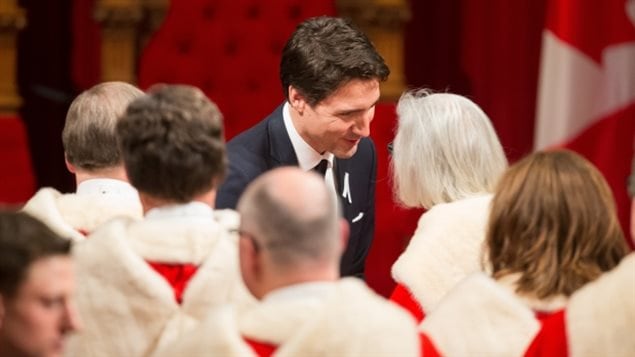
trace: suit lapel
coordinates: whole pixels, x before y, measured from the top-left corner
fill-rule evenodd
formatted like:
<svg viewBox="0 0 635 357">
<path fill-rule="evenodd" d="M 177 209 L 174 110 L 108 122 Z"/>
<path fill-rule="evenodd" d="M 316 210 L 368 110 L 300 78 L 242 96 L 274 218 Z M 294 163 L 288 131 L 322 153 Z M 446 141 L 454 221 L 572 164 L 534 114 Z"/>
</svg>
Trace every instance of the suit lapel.
<svg viewBox="0 0 635 357">
<path fill-rule="evenodd" d="M 282 113 L 283 105 L 280 105 L 270 116 L 268 122 L 267 129 L 270 141 L 269 154 L 271 161 L 271 168 L 279 166 L 299 165 L 295 152 L 285 126 Z"/>
</svg>

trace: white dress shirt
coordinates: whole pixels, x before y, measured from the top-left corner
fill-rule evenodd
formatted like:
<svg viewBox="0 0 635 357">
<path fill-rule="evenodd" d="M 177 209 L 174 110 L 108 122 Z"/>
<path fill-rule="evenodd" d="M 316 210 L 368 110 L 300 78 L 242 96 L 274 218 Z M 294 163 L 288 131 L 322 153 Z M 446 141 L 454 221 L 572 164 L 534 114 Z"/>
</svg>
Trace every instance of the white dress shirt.
<svg viewBox="0 0 635 357">
<path fill-rule="evenodd" d="M 78 195 L 96 195 L 100 194 L 107 195 L 118 195 L 123 196 L 122 199 L 128 199 L 138 201 L 139 199 L 137 191 L 134 187 L 127 182 L 121 180 L 105 178 L 96 178 L 83 181 L 77 186 L 76 193 Z"/>
<path fill-rule="evenodd" d="M 324 159 L 328 162 L 325 174 L 325 181 L 328 187 L 330 187 L 335 193 L 334 172 L 334 156 L 332 153 L 328 152 L 321 154 L 311 147 L 300 135 L 297 131 L 294 125 L 291 117 L 289 103 L 285 101 L 282 112 L 284 123 L 297 158 L 300 168 L 305 171 L 310 171 Z"/>
</svg>

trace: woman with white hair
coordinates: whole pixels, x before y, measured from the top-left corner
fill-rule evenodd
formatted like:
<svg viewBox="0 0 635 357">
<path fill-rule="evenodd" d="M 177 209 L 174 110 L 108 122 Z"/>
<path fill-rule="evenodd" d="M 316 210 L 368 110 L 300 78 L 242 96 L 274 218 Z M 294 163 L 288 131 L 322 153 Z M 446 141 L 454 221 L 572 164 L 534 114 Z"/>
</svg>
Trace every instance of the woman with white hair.
<svg viewBox="0 0 635 357">
<path fill-rule="evenodd" d="M 392 275 L 397 285 L 390 299 L 407 309 L 420 321 L 425 317 L 451 288 L 470 273 L 481 270 L 481 255 L 492 193 L 499 178 L 507 166 L 507 161 L 499 140 L 489 119 L 479 106 L 463 96 L 447 93 L 431 93 L 425 89 L 403 93 L 397 105 L 398 125 L 392 153 L 392 166 L 395 195 L 398 201 L 408 207 L 428 209 L 419 220 L 417 228 L 406 249 L 392 267 Z"/>
</svg>

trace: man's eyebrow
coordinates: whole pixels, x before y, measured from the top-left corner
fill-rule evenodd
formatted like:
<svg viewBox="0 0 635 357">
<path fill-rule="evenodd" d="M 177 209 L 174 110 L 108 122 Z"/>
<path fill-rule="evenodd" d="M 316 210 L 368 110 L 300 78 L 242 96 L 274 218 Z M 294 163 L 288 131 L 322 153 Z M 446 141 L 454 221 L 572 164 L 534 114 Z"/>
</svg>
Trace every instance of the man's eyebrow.
<svg viewBox="0 0 635 357">
<path fill-rule="evenodd" d="M 375 106 L 379 101 L 379 97 L 370 107 L 366 108 L 345 109 L 340 110 L 335 112 L 335 115 L 346 115 L 367 110 Z"/>
</svg>

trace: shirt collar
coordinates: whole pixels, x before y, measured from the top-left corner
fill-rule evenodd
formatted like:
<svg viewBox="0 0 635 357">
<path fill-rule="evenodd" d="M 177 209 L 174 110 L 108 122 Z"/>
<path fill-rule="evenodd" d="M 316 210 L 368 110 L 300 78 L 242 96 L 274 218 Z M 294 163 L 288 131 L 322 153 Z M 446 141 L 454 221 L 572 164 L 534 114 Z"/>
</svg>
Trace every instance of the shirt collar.
<svg viewBox="0 0 635 357">
<path fill-rule="evenodd" d="M 311 298 L 322 300 L 335 288 L 335 282 L 331 281 L 315 281 L 313 282 L 299 283 L 276 289 L 266 294 L 263 298 L 263 302 L 291 300 L 300 298 L 304 299 Z"/>
<path fill-rule="evenodd" d="M 121 180 L 105 178 L 100 178 L 96 179 L 91 179 L 83 181 L 77 186 L 76 193 L 78 195 L 114 195 L 131 196 L 138 200 L 138 194 L 135 188 L 127 182 Z"/>
<path fill-rule="evenodd" d="M 333 167 L 334 154 L 327 152 L 321 154 L 312 148 L 300 135 L 297 131 L 293 123 L 291 116 L 289 103 L 285 101 L 282 112 L 284 123 L 298 161 L 300 168 L 305 171 L 308 171 L 314 168 L 322 159 L 326 159 L 328 162 L 328 169 Z"/>
<path fill-rule="evenodd" d="M 200 202 L 190 202 L 183 204 L 177 204 L 166 206 L 156 207 L 148 211 L 145 215 L 145 219 L 156 219 L 160 220 L 172 218 L 200 218 L 208 220 L 214 220 L 214 213 L 212 208 L 207 204 Z"/>
</svg>

